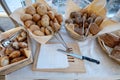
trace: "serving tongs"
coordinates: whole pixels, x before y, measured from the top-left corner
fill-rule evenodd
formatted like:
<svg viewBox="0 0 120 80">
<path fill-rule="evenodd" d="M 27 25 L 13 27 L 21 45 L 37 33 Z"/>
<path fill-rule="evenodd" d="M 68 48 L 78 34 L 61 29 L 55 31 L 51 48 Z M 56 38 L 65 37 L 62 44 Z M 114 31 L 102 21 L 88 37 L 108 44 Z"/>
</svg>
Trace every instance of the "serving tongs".
<svg viewBox="0 0 120 80">
<path fill-rule="evenodd" d="M 3 47 L 7 47 L 10 46 L 11 42 L 24 30 L 19 30 L 19 31 L 15 33 L 9 37 L 0 41 L 0 43 L 1 43 Z"/>
<path fill-rule="evenodd" d="M 67 46 L 66 42 L 65 42 L 60 33 L 57 29 L 55 33 L 55 37 L 59 42 L 60 40 L 60 43 L 64 46 L 66 50 L 58 49 L 56 50 L 59 51 L 65 54 L 73 57 L 78 59 L 85 60 L 96 63 L 96 64 L 100 64 L 100 61 L 93 59 L 85 56 L 79 55 L 81 54 L 74 53 L 72 48 Z M 56 29 L 56 28 L 55 27 L 55 29 Z"/>
</svg>

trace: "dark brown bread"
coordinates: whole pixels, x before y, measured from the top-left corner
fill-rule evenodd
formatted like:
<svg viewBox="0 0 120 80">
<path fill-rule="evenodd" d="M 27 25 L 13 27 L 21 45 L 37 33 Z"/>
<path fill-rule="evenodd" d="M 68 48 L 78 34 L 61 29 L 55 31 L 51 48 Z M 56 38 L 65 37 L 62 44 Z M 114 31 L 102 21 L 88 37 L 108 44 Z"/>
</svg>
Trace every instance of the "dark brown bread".
<svg viewBox="0 0 120 80">
<path fill-rule="evenodd" d="M 100 36 L 100 38 L 104 41 L 105 45 L 110 46 L 108 47 L 114 48 L 118 43 L 119 45 L 120 40 L 118 39 L 120 38 L 111 34 L 106 33 Z"/>
</svg>

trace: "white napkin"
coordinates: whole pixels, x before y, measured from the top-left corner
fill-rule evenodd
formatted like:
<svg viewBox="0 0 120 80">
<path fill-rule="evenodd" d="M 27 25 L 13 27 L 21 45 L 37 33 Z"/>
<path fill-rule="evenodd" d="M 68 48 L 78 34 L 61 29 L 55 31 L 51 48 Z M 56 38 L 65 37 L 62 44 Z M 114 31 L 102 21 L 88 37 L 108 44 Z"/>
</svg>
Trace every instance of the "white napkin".
<svg viewBox="0 0 120 80">
<path fill-rule="evenodd" d="M 39 69 L 48 69 L 63 68 L 67 68 L 69 65 L 67 57 L 67 55 L 66 55 L 61 52 L 57 51 L 57 49 L 64 49 L 64 47 L 60 44 L 43 44 L 42 46 L 41 44 L 41 49 L 39 54 L 36 68 Z"/>
</svg>

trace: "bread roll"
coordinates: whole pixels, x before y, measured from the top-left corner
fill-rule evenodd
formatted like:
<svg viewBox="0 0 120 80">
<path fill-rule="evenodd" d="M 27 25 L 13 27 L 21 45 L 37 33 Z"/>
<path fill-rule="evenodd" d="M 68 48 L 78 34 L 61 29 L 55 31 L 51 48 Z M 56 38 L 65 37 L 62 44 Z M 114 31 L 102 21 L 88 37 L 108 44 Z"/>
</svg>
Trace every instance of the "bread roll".
<svg viewBox="0 0 120 80">
<path fill-rule="evenodd" d="M 36 13 L 36 11 L 34 7 L 33 6 L 29 6 L 25 9 L 25 13 L 30 14 L 32 15 Z"/>
<path fill-rule="evenodd" d="M 51 20 L 53 20 L 55 16 L 54 12 L 52 11 L 50 11 L 47 13 Z"/>
<path fill-rule="evenodd" d="M 10 55 L 10 53 L 11 53 L 15 50 L 11 47 L 6 47 L 8 48 L 5 48 L 4 54 L 6 55 Z"/>
<path fill-rule="evenodd" d="M 100 38 L 101 39 L 104 41 L 105 45 L 110 46 L 108 47 L 114 48 L 118 43 L 119 45 L 120 39 L 119 41 L 119 37 L 115 36 L 112 34 L 104 33 L 106 34 L 101 35 Z"/>
<path fill-rule="evenodd" d="M 41 27 L 40 29 L 44 34 L 45 32 L 45 27 Z"/>
<path fill-rule="evenodd" d="M 36 23 L 31 20 L 26 20 L 28 21 L 24 21 L 26 22 L 24 23 L 26 28 L 28 28 L 32 25 Z"/>
<path fill-rule="evenodd" d="M 32 32 L 37 36 L 44 36 L 44 33 L 43 32 L 39 30 L 36 30 Z"/>
<path fill-rule="evenodd" d="M 18 42 L 14 42 L 13 41 L 12 46 L 14 49 L 19 49 L 20 48 Z"/>
<path fill-rule="evenodd" d="M 38 22 L 36 21 L 40 20 L 40 15 L 38 14 L 34 14 L 33 17 L 33 21 Z"/>
<path fill-rule="evenodd" d="M 94 35 L 98 33 L 100 30 L 100 29 L 97 24 L 93 23 L 91 24 L 90 25 L 90 33 Z"/>
<path fill-rule="evenodd" d="M 58 23 L 54 23 L 55 31 L 59 31 L 60 29 L 60 25 Z"/>
<path fill-rule="evenodd" d="M 74 31 L 80 35 L 83 35 L 82 30 L 84 29 L 77 27 L 76 28 L 75 26 Z"/>
<path fill-rule="evenodd" d="M 42 4 L 38 5 L 37 9 L 37 13 L 40 15 L 45 15 L 47 13 L 47 9 L 46 5 Z"/>
<path fill-rule="evenodd" d="M 29 14 L 23 14 L 23 16 L 22 14 L 20 18 L 23 22 L 28 20 L 32 20 L 32 16 Z"/>
<path fill-rule="evenodd" d="M 45 28 L 45 33 L 46 35 L 50 35 L 51 33 L 49 29 L 47 28 Z"/>
<path fill-rule="evenodd" d="M 40 28 L 42 25 L 41 24 L 41 20 L 39 20 L 38 22 L 37 20 L 37 24 Z"/>
<path fill-rule="evenodd" d="M 5 57 L 0 57 L 0 66 L 3 66 L 1 67 L 8 65 L 9 63 L 9 57 L 7 56 L 3 56 Z"/>
<path fill-rule="evenodd" d="M 10 63 L 12 63 L 20 61 L 26 58 L 25 56 L 20 56 L 22 57 L 15 58 L 10 61 Z"/>
<path fill-rule="evenodd" d="M 20 48 L 25 48 L 29 45 L 25 42 L 19 42 L 19 44 L 18 44 Z"/>
<path fill-rule="evenodd" d="M 45 27 L 49 26 L 49 21 L 50 19 L 48 15 L 43 15 L 41 20 L 41 24 L 44 28 Z"/>
<path fill-rule="evenodd" d="M 32 5 L 35 9 L 40 5 L 42 4 L 38 2 L 37 2 Z"/>
<path fill-rule="evenodd" d="M 9 56 L 10 59 L 12 59 L 20 56 L 21 55 L 20 51 L 16 50 L 12 52 Z"/>
<path fill-rule="evenodd" d="M 120 45 L 118 45 L 114 47 L 111 53 L 111 55 L 119 59 L 120 59 Z"/>
<path fill-rule="evenodd" d="M 38 25 L 31 25 L 29 29 L 33 32 L 33 31 L 37 30 L 41 30 L 40 29 Z"/>
</svg>

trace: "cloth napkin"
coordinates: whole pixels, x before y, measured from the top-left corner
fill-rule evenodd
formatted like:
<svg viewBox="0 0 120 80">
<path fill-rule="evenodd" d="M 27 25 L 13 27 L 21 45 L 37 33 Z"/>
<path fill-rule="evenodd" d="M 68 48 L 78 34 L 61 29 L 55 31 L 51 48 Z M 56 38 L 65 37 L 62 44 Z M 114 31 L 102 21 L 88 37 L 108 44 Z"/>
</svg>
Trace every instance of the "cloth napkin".
<svg viewBox="0 0 120 80">
<path fill-rule="evenodd" d="M 57 49 L 61 49 L 65 50 L 63 46 L 60 44 L 45 44 L 41 45 L 40 53 L 39 54 L 37 63 L 37 67 L 35 68 L 40 69 L 50 69 L 63 68 L 67 68 L 69 65 L 67 57 L 67 55 L 66 55 L 61 52 L 57 51 Z"/>
</svg>

